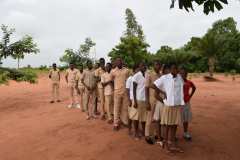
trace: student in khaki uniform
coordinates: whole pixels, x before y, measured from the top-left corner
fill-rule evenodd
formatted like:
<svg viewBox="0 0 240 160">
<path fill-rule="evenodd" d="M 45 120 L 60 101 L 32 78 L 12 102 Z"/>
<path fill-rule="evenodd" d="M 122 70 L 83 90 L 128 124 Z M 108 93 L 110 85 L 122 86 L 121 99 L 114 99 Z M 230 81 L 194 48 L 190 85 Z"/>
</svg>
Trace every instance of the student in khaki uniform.
<svg viewBox="0 0 240 160">
<path fill-rule="evenodd" d="M 139 138 L 140 135 L 138 130 L 138 126 L 139 122 L 141 122 L 142 128 L 142 135 L 145 136 L 145 126 L 147 118 L 147 108 L 145 90 L 145 81 L 146 81 L 145 77 L 146 67 L 145 63 L 141 62 L 139 65 L 139 70 L 133 77 L 133 90 L 134 106 L 138 111 L 138 121 L 134 121 L 136 128 L 137 131 L 135 135 L 135 138 Z"/>
<path fill-rule="evenodd" d="M 95 75 L 92 63 L 93 62 L 89 61 L 87 63 L 87 68 L 88 69 L 84 70 L 83 75 L 81 80 L 83 84 L 85 87 L 85 93 L 84 108 L 86 109 L 87 113 L 87 120 L 89 120 L 96 117 L 94 113 L 94 109 L 96 97 L 96 90 L 97 84 Z"/>
<path fill-rule="evenodd" d="M 67 84 L 69 89 L 70 97 L 71 100 L 69 106 L 68 104 L 68 108 L 71 108 L 78 104 L 76 98 L 76 78 L 78 72 L 80 72 L 76 69 L 74 64 L 72 63 L 70 63 L 69 68 L 70 69 L 67 69 L 65 77 Z"/>
<path fill-rule="evenodd" d="M 100 100 L 100 107 L 101 119 L 104 120 L 105 118 L 106 111 L 104 107 L 104 92 L 103 87 L 101 81 L 101 77 L 105 72 L 105 60 L 104 58 L 100 58 L 99 60 L 100 66 L 99 68 L 95 70 L 95 75 L 98 83 L 97 84 L 98 99 Z"/>
<path fill-rule="evenodd" d="M 110 72 L 111 74 L 111 63 L 107 63 L 106 67 L 106 71 L 103 75 L 102 73 L 101 80 L 102 85 L 104 88 L 104 102 L 105 102 L 104 104 L 107 114 L 108 123 L 111 124 L 113 123 L 113 116 L 112 118 L 113 112 L 113 83 L 112 78 Z"/>
<path fill-rule="evenodd" d="M 85 111 L 83 104 L 84 104 L 83 102 L 84 98 L 83 100 L 84 92 L 84 90 L 85 88 L 81 80 L 83 75 L 83 66 L 81 65 L 79 69 L 79 71 L 76 77 L 77 83 L 76 89 L 77 89 L 79 95 L 80 107 L 83 112 Z"/>
<path fill-rule="evenodd" d="M 155 91 L 150 87 L 152 86 L 154 81 L 158 79 L 161 75 L 160 70 L 161 72 L 161 65 L 159 61 L 154 61 L 153 66 L 154 71 L 149 71 L 147 74 L 146 72 L 145 90 L 146 95 L 147 111 L 147 118 L 145 132 L 145 139 L 147 143 L 152 144 L 153 144 L 153 140 L 151 139 L 155 138 L 155 135 L 157 126 L 154 126 L 152 122 L 153 121 L 152 116 L 155 110 L 154 111 L 155 107 L 157 101 L 155 97 Z M 159 135 L 160 140 L 162 140 L 160 133 L 161 133 L 161 128 L 159 127 L 158 135 Z M 160 122 L 159 123 L 160 125 Z"/>
<path fill-rule="evenodd" d="M 122 121 L 122 122 L 128 125 L 128 104 L 123 104 L 128 100 L 127 96 L 127 92 L 125 87 L 126 81 L 129 76 L 129 71 L 128 69 L 123 67 L 123 63 L 121 58 L 117 58 L 115 62 L 116 63 L 116 67 L 111 73 L 114 83 L 114 128 L 112 128 L 116 131 L 119 130 L 120 124 L 120 116 Z"/>
<path fill-rule="evenodd" d="M 52 101 L 51 99 L 50 103 L 54 103 L 57 98 L 57 102 L 60 102 L 59 96 L 59 92 L 60 78 L 60 72 L 58 68 L 57 70 L 57 66 L 56 63 L 53 63 L 52 68 L 49 73 L 49 79 L 50 77 L 52 84 L 51 82 L 52 90 Z"/>
</svg>

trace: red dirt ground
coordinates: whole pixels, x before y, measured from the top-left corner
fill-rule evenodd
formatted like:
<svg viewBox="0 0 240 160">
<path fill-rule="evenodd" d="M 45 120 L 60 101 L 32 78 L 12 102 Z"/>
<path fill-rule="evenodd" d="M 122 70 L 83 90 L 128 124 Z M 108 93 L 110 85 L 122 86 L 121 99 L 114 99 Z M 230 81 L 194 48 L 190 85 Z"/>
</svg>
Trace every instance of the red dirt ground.
<svg viewBox="0 0 240 160">
<path fill-rule="evenodd" d="M 179 138 L 179 143 L 183 148 L 185 152 L 184 154 L 169 155 L 157 145 L 152 146 L 147 144 L 143 141 L 136 141 L 128 137 L 126 128 L 118 132 L 113 132 L 111 126 L 100 120 L 90 121 L 85 121 L 85 116 L 79 109 L 66 109 L 67 101 L 66 84 L 62 83 L 61 92 L 62 102 L 58 104 L 49 104 L 50 88 L 50 84 L 46 77 L 40 78 L 38 84 L 19 83 L 11 82 L 9 86 L 0 86 L 0 160 L 103 160 L 162 160 L 162 159 L 175 160 L 240 160 L 240 80 L 232 82 L 230 77 L 218 76 L 216 77 L 222 81 L 216 82 L 204 82 L 201 77 L 192 79 L 195 83 L 197 87 L 197 91 L 192 101 L 193 114 L 193 121 L 190 127 L 193 137 L 193 142 L 185 142 L 181 137 L 182 133 L 182 129 L 178 130 Z"/>
</svg>

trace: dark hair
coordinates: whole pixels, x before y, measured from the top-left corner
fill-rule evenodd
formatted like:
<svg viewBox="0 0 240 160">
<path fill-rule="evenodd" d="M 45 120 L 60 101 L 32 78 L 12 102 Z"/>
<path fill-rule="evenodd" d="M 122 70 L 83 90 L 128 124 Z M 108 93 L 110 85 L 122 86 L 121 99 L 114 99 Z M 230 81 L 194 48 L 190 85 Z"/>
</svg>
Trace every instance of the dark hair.
<svg viewBox="0 0 240 160">
<path fill-rule="evenodd" d="M 134 64 L 132 68 L 134 72 L 136 69 L 138 69 L 139 65 L 140 64 Z"/>
<path fill-rule="evenodd" d="M 161 62 L 158 60 L 154 60 L 153 63 L 154 65 L 156 62 L 157 65 L 161 65 Z"/>
<path fill-rule="evenodd" d="M 169 64 L 164 64 L 163 66 L 163 70 L 170 69 L 170 68 Z"/>
<path fill-rule="evenodd" d="M 90 59 L 89 61 L 88 59 L 87 64 L 91 63 L 92 65 L 92 61 Z"/>
<path fill-rule="evenodd" d="M 106 65 L 110 65 L 108 66 L 112 67 L 112 65 L 109 61 Z"/>
<path fill-rule="evenodd" d="M 174 66 L 177 68 L 178 68 L 178 65 L 175 63 L 170 63 L 169 67 L 170 65 L 170 68 Z"/>
<path fill-rule="evenodd" d="M 54 65 L 56 65 L 56 63 L 51 64 Z"/>
<path fill-rule="evenodd" d="M 100 58 L 99 61 L 105 61 L 105 59 L 104 58 Z"/>
</svg>

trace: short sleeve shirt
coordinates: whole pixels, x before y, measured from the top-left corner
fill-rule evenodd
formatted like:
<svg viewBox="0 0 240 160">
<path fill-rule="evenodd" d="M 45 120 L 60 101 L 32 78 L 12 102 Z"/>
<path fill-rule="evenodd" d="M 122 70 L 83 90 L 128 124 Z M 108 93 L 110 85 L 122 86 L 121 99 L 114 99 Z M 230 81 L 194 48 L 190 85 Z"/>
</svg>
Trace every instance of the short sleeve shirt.
<svg viewBox="0 0 240 160">
<path fill-rule="evenodd" d="M 72 69 L 67 69 L 66 74 L 68 77 L 68 83 L 74 84 L 75 82 L 76 84 L 76 78 L 78 72 L 80 72 L 76 69 L 70 70 Z"/>
<path fill-rule="evenodd" d="M 49 73 L 49 74 L 51 77 L 52 82 L 59 82 L 60 81 L 60 77 L 59 76 L 60 72 L 59 69 L 53 70 L 55 69 L 51 69 Z"/>
<path fill-rule="evenodd" d="M 111 74 L 114 81 L 114 94 L 124 94 L 126 91 L 125 84 L 126 86 L 126 81 L 129 76 L 129 70 L 127 68 L 123 68 L 121 69 L 117 68 L 113 70 L 112 70 Z"/>
<path fill-rule="evenodd" d="M 133 100 L 133 85 L 132 76 L 131 76 L 127 79 L 126 84 L 126 89 L 129 89 L 130 93 L 130 94 L 129 97 L 130 95 L 130 100 Z"/>
<path fill-rule="evenodd" d="M 102 73 L 101 79 L 101 83 L 105 83 L 108 82 L 112 80 L 111 74 L 107 72 L 106 71 L 103 75 Z M 109 84 L 108 85 L 104 87 L 104 95 L 108 96 L 106 95 L 112 95 L 113 93 L 113 86 Z"/>
<path fill-rule="evenodd" d="M 146 87 L 150 87 L 154 82 L 155 81 L 159 78 L 160 78 L 161 74 L 160 73 L 152 72 L 147 72 L 145 78 L 146 76 L 146 80 L 145 83 Z M 151 88 L 149 90 L 150 94 L 149 92 L 149 98 L 150 102 L 154 102 L 156 101 L 155 94 L 155 90 Z"/>
<path fill-rule="evenodd" d="M 171 73 L 166 75 L 165 75 L 156 80 L 154 83 L 156 86 L 157 87 L 165 92 L 166 92 L 167 97 L 168 98 L 163 100 L 163 101 L 166 106 L 180 106 L 185 104 L 184 100 L 183 89 L 183 80 L 180 75 L 178 75 L 174 78 L 172 74 Z"/>
<path fill-rule="evenodd" d="M 96 87 L 97 84 L 95 74 L 94 69 L 88 70 L 90 69 L 87 69 L 83 71 L 83 74 L 82 79 L 87 86 L 91 88 Z"/>
<path fill-rule="evenodd" d="M 134 75 L 132 79 L 134 84 L 134 82 L 137 83 L 136 95 L 136 99 L 139 101 L 144 101 L 146 100 L 145 95 L 145 78 L 142 72 L 140 71 L 138 72 Z"/>
<path fill-rule="evenodd" d="M 101 78 L 101 77 L 105 72 L 100 66 L 99 68 L 95 70 L 95 76 Z M 103 87 L 100 81 L 98 84 L 98 88 L 101 88 L 102 90 Z"/>
</svg>

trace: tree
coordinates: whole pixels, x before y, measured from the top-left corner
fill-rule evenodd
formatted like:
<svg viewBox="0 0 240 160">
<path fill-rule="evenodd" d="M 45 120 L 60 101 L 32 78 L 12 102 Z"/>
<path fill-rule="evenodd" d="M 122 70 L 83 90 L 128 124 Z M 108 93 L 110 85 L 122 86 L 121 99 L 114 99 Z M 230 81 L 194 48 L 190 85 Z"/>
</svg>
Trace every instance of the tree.
<svg viewBox="0 0 240 160">
<path fill-rule="evenodd" d="M 223 9 L 223 4 L 228 4 L 228 0 L 178 0 L 179 8 L 182 9 L 184 8 L 186 11 L 189 11 L 189 9 L 193 10 L 194 12 L 193 5 L 195 3 L 199 5 L 203 5 L 204 9 L 203 10 L 204 13 L 208 15 L 210 12 L 214 12 L 215 11 L 215 7 L 218 11 L 222 9 Z M 175 5 L 176 0 L 171 0 L 172 3 L 171 4 L 170 8 L 174 8 L 174 3 Z"/>
<path fill-rule="evenodd" d="M 206 34 L 201 38 L 194 37 L 192 38 L 190 43 L 192 43 L 193 49 L 194 50 L 198 53 L 208 58 L 208 64 L 210 76 L 212 77 L 214 72 L 218 57 L 225 52 L 226 54 L 226 45 L 230 38 L 232 37 L 238 32 L 236 28 L 236 22 L 232 19 L 234 18 L 228 18 L 224 20 L 219 20 L 213 24 L 212 28 L 210 28 Z"/>
<path fill-rule="evenodd" d="M 89 56 L 91 48 L 96 45 L 95 42 L 92 41 L 91 38 L 86 38 L 84 42 L 84 44 L 81 44 L 78 50 L 74 51 L 73 49 L 67 49 L 64 51 L 64 55 L 60 58 L 60 61 L 63 62 L 68 63 L 66 64 L 73 63 L 77 65 L 77 66 L 80 65 L 85 64 L 89 59 L 90 61 L 90 57 Z"/>
<path fill-rule="evenodd" d="M 134 64 L 139 62 L 145 60 L 147 61 L 150 56 L 150 55 L 147 50 L 149 46 L 145 41 L 145 37 L 142 28 L 142 26 L 138 24 L 135 16 L 131 10 L 130 9 L 126 9 L 126 19 L 125 17 L 126 23 L 126 30 L 123 35 L 120 39 L 120 43 L 113 48 L 109 53 L 109 57 L 114 60 L 118 57 L 120 57 L 123 59 L 127 66 L 132 67 Z"/>
<path fill-rule="evenodd" d="M 18 69 L 19 67 L 19 61 L 24 58 L 25 54 L 35 53 L 35 54 L 39 52 L 39 48 L 38 50 L 37 46 L 36 42 L 35 44 L 32 37 L 28 35 L 26 35 L 21 39 L 15 42 L 11 43 L 10 42 L 10 37 L 15 31 L 15 29 L 8 29 L 8 27 L 4 25 L 3 24 L 1 28 L 3 32 L 2 44 L 1 42 L 0 45 L 0 61 L 2 58 L 6 58 L 10 56 L 18 60 Z"/>
</svg>

